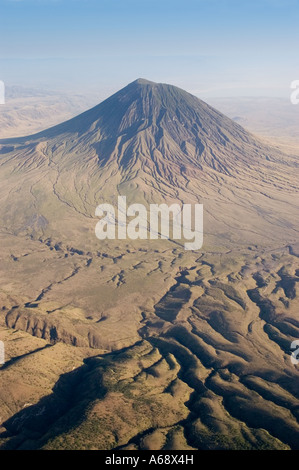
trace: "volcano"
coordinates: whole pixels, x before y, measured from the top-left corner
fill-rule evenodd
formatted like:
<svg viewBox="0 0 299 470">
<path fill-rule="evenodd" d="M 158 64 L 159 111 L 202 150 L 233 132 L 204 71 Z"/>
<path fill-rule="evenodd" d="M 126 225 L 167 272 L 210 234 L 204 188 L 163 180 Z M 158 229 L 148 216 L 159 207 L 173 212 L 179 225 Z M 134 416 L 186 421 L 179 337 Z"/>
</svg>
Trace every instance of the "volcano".
<svg viewBox="0 0 299 470">
<path fill-rule="evenodd" d="M 296 238 L 298 226 L 298 198 L 294 197 L 298 189 L 298 160 L 264 144 L 237 124 L 197 98 L 176 87 L 138 79 L 96 107 L 67 122 L 33 136 L 0 142 L 2 168 L 1 195 L 7 202 L 1 205 L 0 218 L 14 222 L 14 230 L 36 231 L 53 222 L 43 203 L 51 207 L 59 205 L 59 213 L 79 213 L 84 217 L 93 217 L 96 205 L 103 202 L 116 202 L 116 195 L 126 195 L 129 202 L 153 203 L 158 202 L 203 203 L 205 207 L 205 232 L 210 235 L 206 239 L 209 246 L 214 243 L 226 246 L 236 243 L 259 243 L 286 239 L 286 234 L 291 242 Z M 14 182 L 20 188 L 16 191 L 10 191 L 7 186 L 11 182 L 6 180 L 7 171 L 14 175 Z M 11 211 L 22 206 L 22 210 L 13 215 Z M 35 198 L 34 191 L 44 196 Z"/>
<path fill-rule="evenodd" d="M 4 431 L 0 436 L 0 448 L 27 449 L 87 448 L 112 449 L 299 449 L 299 397 L 295 377 L 298 368 L 290 359 L 292 342 L 299 338 L 298 298 L 297 294 L 299 243 L 298 157 L 284 153 L 276 146 L 270 146 L 198 98 L 174 86 L 138 79 L 92 109 L 68 121 L 34 135 L 0 141 L 0 241 L 0 339 L 5 337 L 7 361 L 1 369 L 0 408 Z M 173 240 L 99 240 L 95 235 L 96 207 L 104 202 L 117 206 L 118 196 L 125 196 L 128 203 L 157 204 L 204 204 L 204 244 L 200 250 L 187 251 Z"/>
</svg>

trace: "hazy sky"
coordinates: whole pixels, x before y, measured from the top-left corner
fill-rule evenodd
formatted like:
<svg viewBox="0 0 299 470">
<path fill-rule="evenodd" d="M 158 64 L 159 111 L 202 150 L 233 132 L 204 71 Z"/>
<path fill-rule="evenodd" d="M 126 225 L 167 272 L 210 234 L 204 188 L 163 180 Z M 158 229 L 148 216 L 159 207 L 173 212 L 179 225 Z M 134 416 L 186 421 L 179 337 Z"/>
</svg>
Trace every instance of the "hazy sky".
<svg viewBox="0 0 299 470">
<path fill-rule="evenodd" d="M 105 95 L 124 86 L 138 77 L 175 84 L 199 96 L 245 96 L 249 95 L 288 96 L 291 81 L 299 78 L 299 0 L 0 0 L 0 79 L 7 84 L 56 88 L 84 93 L 96 91 Z"/>
</svg>

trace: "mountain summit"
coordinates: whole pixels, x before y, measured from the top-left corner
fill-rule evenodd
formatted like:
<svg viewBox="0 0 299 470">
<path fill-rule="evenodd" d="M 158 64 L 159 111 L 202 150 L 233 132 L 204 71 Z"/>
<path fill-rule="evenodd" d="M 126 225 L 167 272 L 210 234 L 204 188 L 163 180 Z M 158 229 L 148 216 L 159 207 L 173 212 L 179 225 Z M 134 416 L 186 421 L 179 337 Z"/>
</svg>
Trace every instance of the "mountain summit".
<svg viewBox="0 0 299 470">
<path fill-rule="evenodd" d="M 17 223 L 22 225 L 27 220 L 35 220 L 37 212 L 48 221 L 52 218 L 40 208 L 41 201 L 54 197 L 61 210 L 72 210 L 85 217 L 93 218 L 96 205 L 103 202 L 115 202 L 118 195 L 127 195 L 128 203 L 139 202 L 147 204 L 157 202 L 204 203 L 206 232 L 211 233 L 211 241 L 221 237 L 221 243 L 229 244 L 236 241 L 247 243 L 264 241 L 265 234 L 274 240 L 284 236 L 287 229 L 290 239 L 295 236 L 298 221 L 294 220 L 292 191 L 298 188 L 298 180 L 294 176 L 298 163 L 275 148 L 270 147 L 225 116 L 193 95 L 174 86 L 138 79 L 90 110 L 66 122 L 35 135 L 14 140 L 0 141 L 2 168 L 19 177 L 22 184 L 20 205 L 26 200 L 26 210 L 19 215 Z M 30 180 L 43 196 L 39 198 L 34 197 L 29 185 Z M 6 205 L 2 205 L 2 217 L 6 218 Z M 2 192 L 8 183 L 5 176 L 2 186 Z M 17 196 L 10 191 L 8 198 Z M 25 177 L 28 185 L 22 185 Z"/>
<path fill-rule="evenodd" d="M 80 135 L 89 133 L 89 139 L 100 140 L 114 136 L 125 135 L 131 138 L 144 131 L 151 132 L 157 142 L 167 133 L 180 146 L 190 143 L 197 151 L 202 152 L 204 143 L 210 141 L 214 146 L 218 142 L 223 145 L 235 139 L 253 143 L 253 139 L 243 128 L 193 95 L 177 87 L 171 85 L 153 82 L 140 78 L 131 83 L 98 105 L 86 112 L 64 123 L 33 136 L 39 139 L 59 136 L 68 133 L 72 134 L 76 132 Z M 101 131 L 98 135 L 97 131 Z"/>
</svg>

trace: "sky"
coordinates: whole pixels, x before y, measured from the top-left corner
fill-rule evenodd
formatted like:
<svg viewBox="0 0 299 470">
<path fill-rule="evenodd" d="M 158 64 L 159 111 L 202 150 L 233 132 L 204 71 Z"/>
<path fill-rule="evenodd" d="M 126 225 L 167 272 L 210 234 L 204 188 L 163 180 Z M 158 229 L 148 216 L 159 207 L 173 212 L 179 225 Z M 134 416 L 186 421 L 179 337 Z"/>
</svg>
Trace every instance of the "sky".
<svg viewBox="0 0 299 470">
<path fill-rule="evenodd" d="M 299 78 L 299 0 L 0 0 L 0 78 L 7 86 L 12 85 L 73 92 L 84 94 L 94 93 L 108 95 L 140 77 L 155 81 L 177 85 L 200 97 L 261 96 L 290 96 L 290 82 Z"/>
</svg>

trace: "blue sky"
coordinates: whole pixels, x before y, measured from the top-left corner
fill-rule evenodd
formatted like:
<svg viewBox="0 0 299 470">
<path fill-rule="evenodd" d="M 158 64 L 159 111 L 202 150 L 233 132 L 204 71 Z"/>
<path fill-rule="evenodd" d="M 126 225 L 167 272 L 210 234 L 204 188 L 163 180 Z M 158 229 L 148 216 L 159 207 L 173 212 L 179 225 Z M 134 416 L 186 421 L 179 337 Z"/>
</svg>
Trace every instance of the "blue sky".
<svg viewBox="0 0 299 470">
<path fill-rule="evenodd" d="M 102 92 L 107 95 L 139 77 L 175 84 L 199 96 L 288 96 L 291 81 L 299 78 L 299 0 L 0 0 L 0 78 L 7 84 L 40 87 L 80 92 Z"/>
</svg>

